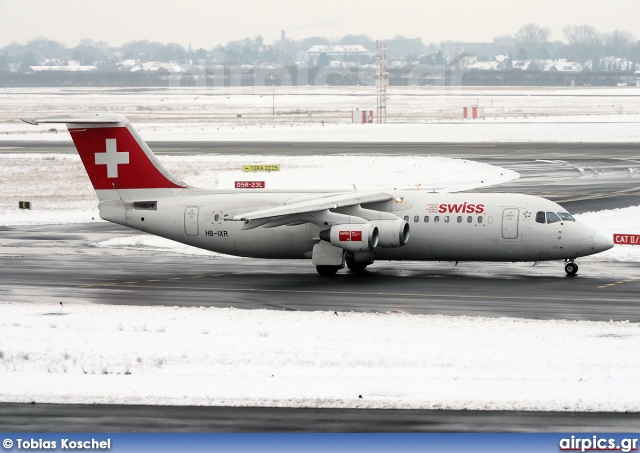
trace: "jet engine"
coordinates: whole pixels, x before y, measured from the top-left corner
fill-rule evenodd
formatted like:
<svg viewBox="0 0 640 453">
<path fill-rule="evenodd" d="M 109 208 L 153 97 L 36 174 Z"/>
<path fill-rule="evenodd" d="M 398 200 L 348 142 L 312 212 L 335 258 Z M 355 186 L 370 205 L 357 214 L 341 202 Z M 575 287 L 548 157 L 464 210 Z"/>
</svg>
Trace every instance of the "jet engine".
<svg viewBox="0 0 640 453">
<path fill-rule="evenodd" d="M 352 252 L 371 251 L 378 245 L 379 232 L 377 227 L 369 222 L 365 224 L 342 224 L 336 225 L 327 230 L 320 232 L 320 239 L 330 242 L 333 245 Z"/>
<path fill-rule="evenodd" d="M 371 221 L 371 224 L 378 228 L 379 238 L 378 246 L 385 248 L 394 248 L 403 246 L 408 242 L 410 229 L 409 224 L 403 219 L 398 218 L 394 220 L 383 220 Z"/>
</svg>

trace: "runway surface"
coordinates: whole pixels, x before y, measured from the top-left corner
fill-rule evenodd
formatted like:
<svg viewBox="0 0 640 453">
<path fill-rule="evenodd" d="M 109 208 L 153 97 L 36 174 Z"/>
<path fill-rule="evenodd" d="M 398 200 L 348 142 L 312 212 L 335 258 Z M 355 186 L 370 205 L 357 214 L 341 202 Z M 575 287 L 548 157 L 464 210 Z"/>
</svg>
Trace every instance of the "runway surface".
<svg viewBox="0 0 640 453">
<path fill-rule="evenodd" d="M 640 424 L 640 414 L 616 413 L 461 411 L 417 410 L 331 409 L 318 409 L 162 406 L 81 405 L 0 404 L 0 432 L 257 432 L 342 432 L 346 433 L 373 432 L 563 432 L 571 433 L 590 432 L 637 432 Z"/>
<path fill-rule="evenodd" d="M 95 249 L 94 242 L 122 235 L 130 236 L 138 232 L 104 222 L 84 225 L 13 227 L 0 229 L 0 294 L 5 301 L 81 301 L 85 303 L 238 307 L 245 309 L 308 310 L 427 313 L 472 316 L 506 316 L 536 319 L 626 320 L 640 322 L 640 267 L 636 264 L 583 262 L 577 277 L 567 277 L 559 261 L 534 266 L 521 263 L 399 263 L 377 262 L 365 273 L 356 275 L 343 270 L 334 278 L 321 278 L 307 261 L 277 261 L 162 255 L 147 252 Z M 191 426 L 203 431 L 339 431 L 406 431 L 636 431 L 639 414 L 503 413 L 455 411 L 387 411 L 231 408 L 181 408 L 176 411 L 135 406 L 0 405 L 0 429 L 10 431 L 23 430 L 28 418 L 34 431 L 60 430 L 51 423 L 57 416 L 67 420 L 64 430 L 143 431 L 189 431 Z M 574 213 L 616 208 L 640 204 L 640 175 L 633 169 L 640 166 L 640 146 L 619 144 L 415 144 L 185 143 L 150 143 L 157 154 L 227 153 L 234 154 L 334 154 L 437 155 L 475 160 L 519 171 L 523 177 L 502 186 L 481 190 L 530 193 L 553 199 Z M 30 144 L 2 152 L 75 152 L 70 145 Z M 92 418 L 104 423 L 92 426 Z"/>
<path fill-rule="evenodd" d="M 104 304 L 231 307 L 246 309 L 264 309 L 312 311 L 403 312 L 415 314 L 438 314 L 462 316 L 503 316 L 537 319 L 573 319 L 598 321 L 621 320 L 640 321 L 640 268 L 635 264 L 590 262 L 582 264 L 578 276 L 567 277 L 561 262 L 544 263 L 534 267 L 526 264 L 484 263 L 400 263 L 377 262 L 360 275 L 344 270 L 333 278 L 320 277 L 310 262 L 292 260 L 280 261 L 139 254 L 127 255 L 88 255 L 91 251 L 78 246 L 76 255 L 52 255 L 30 254 L 0 257 L 4 275 L 0 287 L 5 301 L 87 301 Z M 13 232 L 3 232 L 3 237 L 17 237 Z M 56 235 L 58 241 L 65 235 Z"/>
</svg>

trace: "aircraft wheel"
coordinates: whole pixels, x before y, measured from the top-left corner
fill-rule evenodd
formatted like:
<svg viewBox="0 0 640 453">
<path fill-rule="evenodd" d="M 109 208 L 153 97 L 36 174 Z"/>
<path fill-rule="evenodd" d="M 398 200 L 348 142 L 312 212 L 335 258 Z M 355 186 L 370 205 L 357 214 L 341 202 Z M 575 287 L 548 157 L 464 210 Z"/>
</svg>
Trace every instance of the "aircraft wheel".
<svg viewBox="0 0 640 453">
<path fill-rule="evenodd" d="M 346 264 L 350 271 L 355 272 L 360 272 L 365 270 L 366 268 L 370 263 L 360 262 L 353 262 L 347 261 L 347 263 Z"/>
<path fill-rule="evenodd" d="M 575 263 L 569 262 L 571 263 L 567 263 L 565 267 L 565 272 L 569 275 L 575 275 L 578 271 L 578 265 Z"/>
<path fill-rule="evenodd" d="M 336 274 L 341 267 L 337 266 L 321 265 L 317 265 L 316 268 L 317 272 L 322 276 L 332 276 Z"/>
</svg>

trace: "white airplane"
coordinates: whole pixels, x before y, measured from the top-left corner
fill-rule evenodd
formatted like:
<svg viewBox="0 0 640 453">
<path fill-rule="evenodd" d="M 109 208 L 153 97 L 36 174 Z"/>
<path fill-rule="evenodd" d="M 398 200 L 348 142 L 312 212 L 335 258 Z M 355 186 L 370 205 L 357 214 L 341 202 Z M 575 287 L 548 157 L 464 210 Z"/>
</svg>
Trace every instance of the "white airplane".
<svg viewBox="0 0 640 453">
<path fill-rule="evenodd" d="M 192 187 L 169 174 L 126 118 L 113 114 L 95 114 L 82 117 L 59 117 L 22 120 L 30 124 L 65 123 L 99 199 L 99 211 L 102 219 L 204 249 L 236 256 L 278 259 L 310 259 L 320 275 L 331 276 L 346 265 L 351 271 L 362 271 L 376 260 L 500 261 L 529 262 L 564 260 L 567 274 L 574 275 L 578 270 L 576 258 L 601 252 L 613 247 L 612 237 L 579 223 L 559 205 L 547 199 L 521 194 L 477 193 L 433 193 L 414 190 L 366 191 L 269 191 L 265 189 L 209 190 Z"/>
</svg>

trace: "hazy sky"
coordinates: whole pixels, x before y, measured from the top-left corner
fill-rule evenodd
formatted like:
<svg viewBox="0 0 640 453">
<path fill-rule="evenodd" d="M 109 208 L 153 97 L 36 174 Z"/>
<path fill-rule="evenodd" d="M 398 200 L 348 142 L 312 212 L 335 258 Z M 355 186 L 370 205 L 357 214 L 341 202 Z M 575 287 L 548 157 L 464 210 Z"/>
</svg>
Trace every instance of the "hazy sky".
<svg viewBox="0 0 640 453">
<path fill-rule="evenodd" d="M 617 28 L 631 32 L 640 40 L 640 2 L 636 0 L 442 0 L 438 1 L 388 0 L 244 0 L 206 1 L 184 0 L 174 1 L 144 0 L 0 0 L 0 48 L 13 41 L 24 43 L 40 35 L 74 47 L 83 37 L 118 45 L 128 41 L 145 39 L 162 42 L 175 42 L 188 46 L 209 48 L 235 40 L 262 35 L 268 44 L 279 38 L 281 30 L 285 29 L 288 37 L 299 39 L 316 35 L 335 38 L 348 34 L 366 34 L 375 39 L 386 39 L 400 34 L 406 37 L 421 37 L 426 44 L 444 40 L 475 41 L 490 41 L 494 36 L 514 34 L 521 25 L 530 21 L 552 29 L 552 39 L 562 39 L 562 28 L 567 25 L 592 25 L 602 32 L 610 32 Z"/>
</svg>

